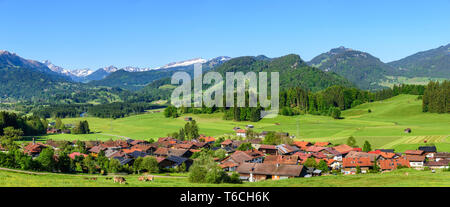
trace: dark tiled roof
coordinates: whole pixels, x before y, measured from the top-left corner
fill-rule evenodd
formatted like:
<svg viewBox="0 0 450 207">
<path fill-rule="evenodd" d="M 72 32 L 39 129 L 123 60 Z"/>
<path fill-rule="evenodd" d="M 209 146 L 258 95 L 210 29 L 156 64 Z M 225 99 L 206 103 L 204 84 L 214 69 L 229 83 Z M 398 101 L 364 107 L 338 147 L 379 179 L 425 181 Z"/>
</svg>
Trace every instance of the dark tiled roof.
<svg viewBox="0 0 450 207">
<path fill-rule="evenodd" d="M 413 155 L 407 155 L 406 158 L 408 161 L 413 162 L 424 162 L 426 157 L 425 156 Z"/>
<path fill-rule="evenodd" d="M 149 154 L 139 151 L 135 151 L 133 152 L 126 155 L 128 155 L 136 159 L 136 158 L 140 157 L 144 157 L 148 155 Z"/>
<path fill-rule="evenodd" d="M 129 158 L 119 157 L 115 157 L 113 158 L 119 160 L 120 164 L 123 165 L 130 163 L 132 160 L 133 162 L 133 160 Z"/>
<path fill-rule="evenodd" d="M 448 160 L 442 159 L 444 160 L 434 161 L 430 161 L 426 163 L 425 162 L 425 166 L 431 166 L 429 167 L 436 166 L 448 166 L 450 161 L 450 160 Z"/>
<path fill-rule="evenodd" d="M 176 163 L 176 165 L 180 165 L 184 162 L 188 160 L 187 158 L 176 156 L 170 156 L 166 158 L 166 159 Z"/>
<path fill-rule="evenodd" d="M 430 152 L 435 152 L 437 151 L 435 146 L 421 146 L 417 149 L 424 151 L 425 153 Z"/>
</svg>

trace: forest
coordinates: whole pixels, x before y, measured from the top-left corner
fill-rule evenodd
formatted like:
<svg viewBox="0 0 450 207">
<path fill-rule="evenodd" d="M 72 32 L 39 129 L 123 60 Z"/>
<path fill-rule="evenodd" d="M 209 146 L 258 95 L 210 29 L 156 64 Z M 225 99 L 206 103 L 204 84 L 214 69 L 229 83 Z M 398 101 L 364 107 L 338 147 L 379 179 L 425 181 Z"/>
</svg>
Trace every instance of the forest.
<svg viewBox="0 0 450 207">
<path fill-rule="evenodd" d="M 322 91 L 314 92 L 300 87 L 290 88 L 280 92 L 280 107 L 279 114 L 289 116 L 309 113 L 308 114 L 332 116 L 334 118 L 339 119 L 341 110 L 349 109 L 364 103 L 383 100 L 402 94 L 423 95 L 426 87 L 421 85 L 413 85 L 404 84 L 400 85 L 394 85 L 393 88 L 388 88 L 374 92 L 367 91 L 343 86 L 331 86 Z M 258 107 L 248 107 L 248 91 L 246 94 L 246 107 L 229 107 L 219 108 L 214 106 L 197 108 L 191 107 L 182 107 L 178 110 L 174 107 L 170 106 L 165 111 L 166 117 L 171 117 L 175 118 L 182 114 L 192 113 L 197 114 L 210 114 L 216 112 L 224 112 L 223 119 L 227 120 L 242 121 L 250 121 L 255 122 L 259 121 L 261 112 L 264 108 L 260 107 L 258 102 Z"/>
<path fill-rule="evenodd" d="M 8 127 L 11 127 L 17 130 L 21 130 L 23 134 L 23 135 L 28 136 L 45 134 L 47 129 L 48 124 L 46 120 L 42 119 L 37 116 L 25 116 L 17 115 L 16 113 L 12 113 L 4 111 L 0 112 L 0 136 L 4 136 L 4 129 Z"/>
<path fill-rule="evenodd" d="M 98 105 L 88 104 L 62 104 L 46 106 L 41 106 L 32 112 L 38 116 L 44 118 L 67 118 L 80 117 L 86 113 L 90 116 L 98 117 L 103 118 L 122 118 L 134 114 L 139 114 L 144 112 L 147 110 L 155 109 L 164 107 L 164 106 L 146 103 L 147 102 L 139 102 L 135 103 L 129 102 L 113 102 L 115 103 L 96 104 Z"/>
<path fill-rule="evenodd" d="M 422 106 L 423 112 L 442 113 L 450 113 L 450 81 L 445 80 L 441 83 L 432 81 L 428 84 L 423 94 L 423 104 Z"/>
</svg>

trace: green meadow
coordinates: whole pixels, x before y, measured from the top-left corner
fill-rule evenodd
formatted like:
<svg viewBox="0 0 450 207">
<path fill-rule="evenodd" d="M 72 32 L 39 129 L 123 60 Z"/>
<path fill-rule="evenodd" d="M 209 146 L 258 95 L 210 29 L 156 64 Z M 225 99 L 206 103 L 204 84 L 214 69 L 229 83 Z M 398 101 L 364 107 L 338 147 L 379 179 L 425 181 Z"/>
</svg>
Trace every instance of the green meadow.
<svg viewBox="0 0 450 207">
<path fill-rule="evenodd" d="M 415 149 L 426 142 L 436 145 L 439 151 L 450 151 L 450 114 L 422 113 L 421 108 L 422 101 L 413 95 L 400 95 L 390 99 L 364 104 L 342 112 L 343 119 L 336 120 L 327 116 L 308 115 L 290 116 L 280 116 L 264 119 L 258 122 L 238 122 L 222 120 L 223 113 L 205 114 L 187 114 L 175 119 L 171 118 L 165 118 L 162 112 L 158 113 L 147 113 L 119 119 L 106 119 L 91 117 L 62 119 L 65 124 L 73 124 L 81 120 L 88 120 L 91 130 L 95 133 L 86 135 L 70 135 L 62 134 L 37 137 L 38 141 L 47 139 L 84 140 L 96 140 L 117 139 L 125 137 L 136 139 L 145 139 L 163 137 L 169 133 L 177 131 L 185 125 L 184 117 L 190 116 L 197 121 L 201 134 L 213 136 L 228 135 L 234 135 L 233 127 L 244 127 L 248 124 L 253 124 L 256 132 L 267 131 L 284 131 L 296 136 L 296 140 L 319 141 L 329 141 L 335 144 L 345 143 L 349 136 L 355 137 L 358 145 L 362 146 L 365 140 L 369 141 L 373 148 L 393 148 L 400 152 L 409 149 Z M 404 133 L 405 128 L 412 128 L 412 133 Z M 27 141 L 32 140 L 28 136 Z"/>
<path fill-rule="evenodd" d="M 121 184 L 115 183 L 111 180 L 107 180 L 105 176 L 87 176 L 56 174 L 33 175 L 22 173 L 4 171 L 0 170 L 0 186 L 5 187 L 194 187 L 288 187 L 409 187 L 442 186 L 450 187 L 450 172 L 446 172 L 438 170 L 435 174 L 430 171 L 423 171 L 411 169 L 402 169 L 385 173 L 349 175 L 335 175 L 305 178 L 295 178 L 275 181 L 269 180 L 252 183 L 234 184 L 225 184 L 189 183 L 186 177 L 155 177 L 153 182 L 144 182 L 138 181 L 138 175 L 132 175 L 124 176 L 128 184 Z M 89 180 L 84 178 L 91 178 L 96 177 L 98 180 Z"/>
<path fill-rule="evenodd" d="M 420 85 L 426 85 L 431 81 L 443 81 L 447 79 L 443 78 L 439 78 L 423 77 L 413 77 L 413 78 L 401 76 L 386 76 L 386 79 L 379 82 L 379 83 L 381 86 L 392 87 L 395 85 L 407 84 Z"/>
</svg>

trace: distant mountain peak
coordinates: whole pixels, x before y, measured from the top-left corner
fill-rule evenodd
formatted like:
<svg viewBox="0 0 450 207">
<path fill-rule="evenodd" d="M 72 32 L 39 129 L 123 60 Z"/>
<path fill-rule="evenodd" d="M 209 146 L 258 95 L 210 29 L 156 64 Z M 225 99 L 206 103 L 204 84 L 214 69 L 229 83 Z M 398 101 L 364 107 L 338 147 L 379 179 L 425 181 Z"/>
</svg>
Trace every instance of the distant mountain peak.
<svg viewBox="0 0 450 207">
<path fill-rule="evenodd" d="M 14 53 L 12 53 L 8 51 L 4 50 L 0 50 L 0 55 L 17 55 Z"/>
<path fill-rule="evenodd" d="M 346 78 L 357 86 L 362 89 L 377 89 L 383 87 L 378 83 L 382 80 L 386 79 L 386 76 L 391 76 L 397 74 L 395 69 L 379 60 L 379 58 L 375 57 L 368 53 L 341 46 L 330 50 L 329 52 L 323 53 L 313 58 L 308 64 L 327 72 L 334 72 Z"/>
<path fill-rule="evenodd" d="M 404 76 L 413 77 L 422 77 L 445 78 L 450 79 L 450 43 L 436 48 L 418 52 L 404 58 L 388 63 L 391 66 L 401 71 Z"/>
<path fill-rule="evenodd" d="M 202 64 L 207 62 L 207 60 L 202 58 L 195 58 L 191 59 L 182 61 L 174 62 L 170 63 L 156 69 L 163 69 L 177 67 L 192 65 L 197 63 L 201 63 Z"/>
<path fill-rule="evenodd" d="M 343 46 L 341 46 L 336 48 L 331 49 L 328 53 L 334 54 L 347 52 L 350 51 L 356 51 L 350 48 L 347 48 Z"/>
<path fill-rule="evenodd" d="M 118 68 L 112 65 L 106 67 L 100 68 L 109 73 L 115 72 L 119 70 Z"/>
<path fill-rule="evenodd" d="M 94 72 L 93 71 L 89 69 L 85 68 L 86 69 L 79 69 L 71 70 L 65 69 L 59 66 L 54 65 L 51 61 L 47 60 L 42 61 L 42 63 L 46 65 L 49 69 L 55 72 L 62 74 L 66 76 L 72 77 L 72 79 L 74 79 L 73 76 L 78 77 L 84 77 L 89 75 Z"/>
</svg>

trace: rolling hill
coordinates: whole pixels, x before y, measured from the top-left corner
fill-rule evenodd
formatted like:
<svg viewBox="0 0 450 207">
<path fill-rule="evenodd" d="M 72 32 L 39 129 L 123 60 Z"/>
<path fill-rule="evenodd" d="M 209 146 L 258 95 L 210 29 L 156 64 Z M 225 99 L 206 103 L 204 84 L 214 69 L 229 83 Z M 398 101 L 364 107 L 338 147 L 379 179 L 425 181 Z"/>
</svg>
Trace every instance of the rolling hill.
<svg viewBox="0 0 450 207">
<path fill-rule="evenodd" d="M 0 51 L 0 97 L 4 99 L 26 99 L 36 97 L 42 97 L 43 94 L 55 90 L 65 90 L 73 85 L 69 78 L 52 71 L 45 65 L 37 61 L 29 60 L 23 58 L 13 53 L 5 51 Z"/>
<path fill-rule="evenodd" d="M 385 80 L 387 76 L 397 75 L 396 69 L 384 63 L 377 58 L 367 53 L 343 47 L 332 49 L 328 52 L 318 55 L 307 63 L 310 65 L 316 67 L 324 71 L 329 71 L 334 72 L 346 78 L 351 82 L 360 87 L 358 88 L 372 90 L 382 88 L 382 86 L 378 84 L 380 81 Z"/>
<path fill-rule="evenodd" d="M 245 73 L 250 71 L 257 72 L 279 72 L 280 78 L 280 88 L 301 87 L 316 91 L 321 90 L 333 85 L 340 85 L 350 87 L 354 86 L 349 81 L 333 72 L 325 72 L 309 66 L 301 59 L 299 55 L 293 54 L 271 59 L 264 56 L 259 56 L 255 57 L 249 56 L 234 58 L 215 68 L 213 70 L 224 75 L 227 72 L 235 72 L 240 71 Z"/>
<path fill-rule="evenodd" d="M 419 52 L 399 60 L 388 63 L 388 65 L 395 68 L 399 70 L 402 75 L 408 77 L 424 77 L 443 78 L 450 79 L 450 44 L 433 49 L 425 51 Z"/>
</svg>

